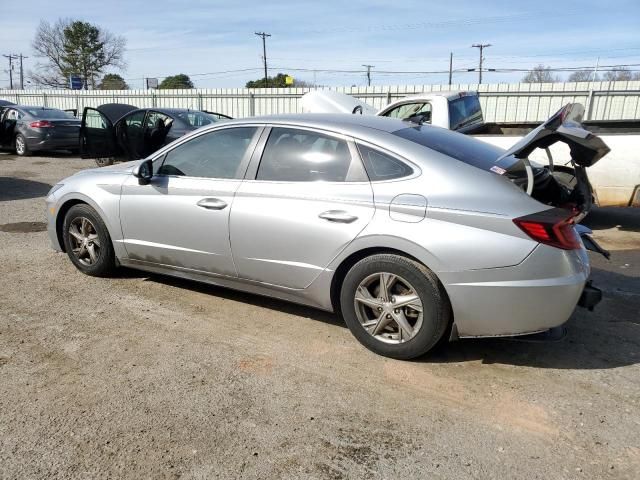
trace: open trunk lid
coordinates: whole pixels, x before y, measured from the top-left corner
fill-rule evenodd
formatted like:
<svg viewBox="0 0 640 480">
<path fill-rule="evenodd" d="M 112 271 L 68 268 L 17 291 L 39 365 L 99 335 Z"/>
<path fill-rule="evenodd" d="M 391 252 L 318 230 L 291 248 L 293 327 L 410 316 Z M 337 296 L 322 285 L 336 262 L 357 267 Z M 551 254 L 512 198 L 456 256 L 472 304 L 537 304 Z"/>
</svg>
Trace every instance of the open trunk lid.
<svg viewBox="0 0 640 480">
<path fill-rule="evenodd" d="M 580 103 L 569 103 L 562 108 L 542 124 L 530 132 L 505 152 L 504 157 L 513 156 L 517 158 L 525 158 L 537 148 L 545 149 L 557 142 L 566 143 L 570 149 L 572 162 L 577 165 L 584 167 L 590 167 L 607 154 L 610 150 L 602 139 L 583 128 L 582 123 L 584 108 Z"/>
</svg>

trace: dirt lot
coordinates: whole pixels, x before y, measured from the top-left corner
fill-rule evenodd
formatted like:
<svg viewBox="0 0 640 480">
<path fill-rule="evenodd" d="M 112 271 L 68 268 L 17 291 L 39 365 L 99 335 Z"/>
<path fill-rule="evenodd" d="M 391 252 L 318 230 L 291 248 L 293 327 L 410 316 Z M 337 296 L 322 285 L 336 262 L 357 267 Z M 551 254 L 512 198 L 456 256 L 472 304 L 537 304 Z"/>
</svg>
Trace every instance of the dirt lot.
<svg viewBox="0 0 640 480">
<path fill-rule="evenodd" d="M 126 271 L 113 279 L 94 279 L 78 273 L 65 256 L 50 250 L 43 222 L 43 198 L 50 186 L 77 170 L 93 166 L 90 161 L 60 156 L 23 159 L 0 153 L 0 478 L 441 478 L 522 479 L 603 478 L 640 479 L 640 213 L 629 209 L 595 211 L 590 219 L 598 238 L 613 251 L 612 262 L 593 256 L 595 282 L 605 290 L 606 299 L 593 314 L 580 309 L 571 317 L 564 340 L 540 343 L 524 340 L 463 340 L 417 362 L 399 362 L 376 356 L 360 346 L 337 317 L 307 308 L 199 284 Z"/>
</svg>

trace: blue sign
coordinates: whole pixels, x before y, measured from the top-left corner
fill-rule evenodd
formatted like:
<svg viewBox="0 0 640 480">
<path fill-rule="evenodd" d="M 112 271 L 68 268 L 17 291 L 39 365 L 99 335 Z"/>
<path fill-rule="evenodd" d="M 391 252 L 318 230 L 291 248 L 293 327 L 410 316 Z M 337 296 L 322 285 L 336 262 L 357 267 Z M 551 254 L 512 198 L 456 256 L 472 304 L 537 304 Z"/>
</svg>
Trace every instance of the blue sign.
<svg viewBox="0 0 640 480">
<path fill-rule="evenodd" d="M 82 77 L 78 76 L 70 76 L 69 78 L 70 84 L 70 88 L 74 90 L 79 90 L 83 89 L 83 81 Z"/>
</svg>

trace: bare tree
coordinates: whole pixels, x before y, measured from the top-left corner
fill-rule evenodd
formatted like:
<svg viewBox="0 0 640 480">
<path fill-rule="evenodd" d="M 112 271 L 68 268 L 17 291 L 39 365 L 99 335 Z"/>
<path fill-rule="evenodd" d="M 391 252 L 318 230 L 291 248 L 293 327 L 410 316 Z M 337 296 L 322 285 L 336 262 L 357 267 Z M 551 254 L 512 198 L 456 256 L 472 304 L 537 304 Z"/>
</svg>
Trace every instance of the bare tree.
<svg viewBox="0 0 640 480">
<path fill-rule="evenodd" d="M 70 75 L 78 75 L 82 77 L 87 89 L 89 85 L 95 88 L 99 76 L 109 67 L 123 69 L 127 66 L 123 58 L 126 44 L 126 40 L 90 23 L 68 19 L 60 19 L 53 24 L 45 21 L 41 21 L 32 44 L 36 56 L 42 58 L 44 62 L 36 64 L 37 72 L 32 72 L 31 76 L 38 84 L 55 87 L 68 87 L 68 80 Z"/>
<path fill-rule="evenodd" d="M 625 67 L 619 67 L 608 71 L 604 73 L 604 80 L 609 81 L 630 81 L 634 79 L 634 75 L 629 68 Z M 635 79 L 639 79 L 638 75 L 635 75 Z"/>
<path fill-rule="evenodd" d="M 579 82 L 596 81 L 600 80 L 600 76 L 592 70 L 584 70 L 577 70 L 571 73 L 571 74 L 568 78 L 567 82 Z M 595 73 L 595 77 L 594 74 Z"/>
<path fill-rule="evenodd" d="M 523 83 L 550 83 L 562 81 L 557 75 L 553 75 L 550 67 L 540 64 L 526 74 L 521 81 Z"/>
</svg>

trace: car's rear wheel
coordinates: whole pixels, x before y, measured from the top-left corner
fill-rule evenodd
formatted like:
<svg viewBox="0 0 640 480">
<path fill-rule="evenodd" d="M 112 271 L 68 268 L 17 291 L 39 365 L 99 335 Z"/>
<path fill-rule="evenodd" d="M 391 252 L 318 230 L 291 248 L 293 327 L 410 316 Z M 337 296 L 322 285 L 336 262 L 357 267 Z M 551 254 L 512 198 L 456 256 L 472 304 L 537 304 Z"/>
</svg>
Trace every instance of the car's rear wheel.
<svg viewBox="0 0 640 480">
<path fill-rule="evenodd" d="M 346 275 L 341 290 L 340 304 L 343 316 L 350 330 L 361 343 L 374 352 L 386 356 L 399 359 L 410 359 L 423 355 L 431 349 L 441 340 L 450 322 L 451 310 L 447 295 L 434 273 L 422 264 L 398 255 L 380 254 L 367 257 L 355 264 Z"/>
<path fill-rule="evenodd" d="M 94 276 L 106 276 L 112 273 L 115 268 L 115 255 L 108 231 L 103 221 L 94 209 L 85 204 L 79 204 L 70 208 L 65 217 L 63 224 L 63 239 L 68 256 L 74 265 L 83 273 Z"/>
<path fill-rule="evenodd" d="M 15 138 L 15 150 L 17 155 L 22 156 L 28 156 L 30 155 L 30 151 L 27 144 L 25 137 L 21 134 L 17 134 Z"/>
</svg>

